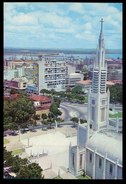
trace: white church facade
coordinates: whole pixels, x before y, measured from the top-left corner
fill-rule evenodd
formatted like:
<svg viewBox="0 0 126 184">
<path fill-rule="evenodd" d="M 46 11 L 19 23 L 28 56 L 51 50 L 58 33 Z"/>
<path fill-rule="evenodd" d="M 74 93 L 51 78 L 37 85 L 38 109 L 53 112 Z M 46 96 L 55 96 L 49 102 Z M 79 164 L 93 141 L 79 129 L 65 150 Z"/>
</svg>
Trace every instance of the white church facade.
<svg viewBox="0 0 126 184">
<path fill-rule="evenodd" d="M 107 63 L 105 63 L 105 50 L 103 32 L 103 19 L 101 19 L 101 29 L 100 33 L 95 62 L 94 60 L 93 75 L 92 90 L 93 91 L 89 90 L 88 97 L 88 108 L 87 123 L 82 124 L 78 123 L 77 140 L 77 145 L 75 146 L 69 145 L 69 171 L 77 177 L 83 173 L 82 169 L 84 169 L 89 176 L 93 179 L 122 179 L 122 172 L 123 168 L 122 163 L 122 134 L 118 132 L 118 125 L 119 121 L 117 117 L 117 122 L 116 129 L 111 127 L 109 124 L 109 103 L 110 95 L 109 88 L 106 93 L 107 70 Z"/>
</svg>

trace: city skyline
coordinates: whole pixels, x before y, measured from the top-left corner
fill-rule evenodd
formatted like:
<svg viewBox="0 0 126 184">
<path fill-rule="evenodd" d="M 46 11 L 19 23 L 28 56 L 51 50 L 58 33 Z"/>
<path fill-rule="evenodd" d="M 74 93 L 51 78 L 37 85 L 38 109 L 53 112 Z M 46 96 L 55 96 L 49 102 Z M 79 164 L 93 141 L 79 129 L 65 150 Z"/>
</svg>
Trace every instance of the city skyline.
<svg viewBox="0 0 126 184">
<path fill-rule="evenodd" d="M 96 48 L 97 36 L 99 33 L 100 21 L 102 17 L 105 22 L 103 26 L 104 27 L 105 47 L 108 49 L 122 49 L 122 3 L 21 3 L 7 3 L 9 2 L 3 4 L 4 8 L 4 48 L 10 47 L 15 48 L 39 48 L 37 49 L 46 48 Z"/>
</svg>

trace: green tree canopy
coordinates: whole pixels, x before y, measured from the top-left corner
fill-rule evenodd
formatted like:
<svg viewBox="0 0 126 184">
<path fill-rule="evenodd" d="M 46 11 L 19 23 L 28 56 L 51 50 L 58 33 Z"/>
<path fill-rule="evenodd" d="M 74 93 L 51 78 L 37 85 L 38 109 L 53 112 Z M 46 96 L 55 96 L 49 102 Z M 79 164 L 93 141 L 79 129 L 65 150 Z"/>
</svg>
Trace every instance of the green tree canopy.
<svg viewBox="0 0 126 184">
<path fill-rule="evenodd" d="M 82 92 L 82 87 L 80 85 L 76 85 L 72 90 L 72 93 L 79 94 L 83 93 Z"/>
<path fill-rule="evenodd" d="M 5 117 L 4 120 L 4 125 L 7 125 L 12 122 L 12 119 L 9 117 Z"/>
<path fill-rule="evenodd" d="M 44 112 L 41 116 L 43 120 L 47 119 L 47 116 Z"/>
<path fill-rule="evenodd" d="M 31 178 L 35 179 L 39 178 L 37 179 L 42 178 L 42 174 L 41 171 L 42 173 L 42 168 L 36 163 L 31 163 L 33 164 L 29 164 L 28 166 L 21 167 L 18 174 L 17 173 L 17 178 L 30 178 L 31 180 Z"/>
<path fill-rule="evenodd" d="M 62 113 L 58 108 L 56 103 L 52 103 L 50 107 L 50 112 L 54 114 L 53 115 L 57 118 L 57 116 L 62 114 Z"/>
<path fill-rule="evenodd" d="M 25 122 L 31 118 L 29 117 L 33 116 L 31 115 L 35 113 L 35 108 L 33 106 L 33 100 L 26 97 L 19 97 L 21 98 L 14 99 L 11 101 L 5 101 L 4 104 L 4 117 L 8 117 L 8 116 L 12 117 L 12 122 Z"/>
<path fill-rule="evenodd" d="M 15 131 L 13 130 L 18 130 L 18 127 L 16 123 L 12 123 L 9 125 L 9 129 Z"/>
<path fill-rule="evenodd" d="M 114 102 L 117 101 L 121 103 L 122 103 L 123 99 L 122 101 L 122 86 L 118 84 L 115 84 L 115 85 L 107 87 L 107 91 L 109 87 L 110 93 L 110 102 Z"/>
</svg>

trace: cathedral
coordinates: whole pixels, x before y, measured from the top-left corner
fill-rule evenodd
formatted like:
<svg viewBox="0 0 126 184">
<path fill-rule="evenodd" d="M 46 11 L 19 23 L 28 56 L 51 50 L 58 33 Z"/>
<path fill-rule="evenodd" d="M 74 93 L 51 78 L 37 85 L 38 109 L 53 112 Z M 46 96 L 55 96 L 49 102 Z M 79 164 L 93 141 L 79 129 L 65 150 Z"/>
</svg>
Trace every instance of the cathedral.
<svg viewBox="0 0 126 184">
<path fill-rule="evenodd" d="M 122 163 L 122 134 L 118 132 L 118 125 L 119 121 L 117 117 L 116 124 L 116 128 L 109 125 L 109 105 L 110 95 L 109 88 L 106 93 L 107 69 L 107 64 L 105 61 L 105 50 L 103 32 L 103 19 L 101 19 L 101 29 L 99 37 L 96 55 L 93 68 L 93 72 L 92 91 L 90 88 L 88 95 L 88 106 L 87 123 L 82 124 L 78 123 L 77 138 L 77 145 L 75 146 L 69 145 L 69 171 L 76 176 L 83 174 L 83 170 L 93 179 L 122 179 L 122 172 L 123 168 Z"/>
</svg>

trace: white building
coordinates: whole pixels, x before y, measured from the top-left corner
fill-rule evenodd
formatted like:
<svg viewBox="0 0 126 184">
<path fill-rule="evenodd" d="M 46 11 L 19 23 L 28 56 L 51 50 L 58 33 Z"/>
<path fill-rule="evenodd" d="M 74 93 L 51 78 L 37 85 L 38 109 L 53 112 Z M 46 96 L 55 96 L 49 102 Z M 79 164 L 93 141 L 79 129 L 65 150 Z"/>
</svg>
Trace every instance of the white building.
<svg viewBox="0 0 126 184">
<path fill-rule="evenodd" d="M 110 128 L 109 123 L 109 104 L 110 94 L 109 89 L 106 94 L 107 67 L 107 65 L 105 62 L 105 51 L 103 33 L 103 18 L 101 21 L 101 30 L 99 38 L 99 41 L 97 49 L 96 59 L 94 64 L 93 73 L 92 91 L 89 89 L 88 100 L 88 108 L 87 123 L 81 125 L 80 122 L 78 123 L 77 142 L 77 146 L 72 146 L 70 143 L 69 150 L 69 171 L 76 176 L 82 175 L 82 169 L 84 169 L 88 175 L 94 179 L 122 179 L 122 168 L 123 170 L 122 161 L 122 134 L 118 132 L 118 126 L 119 122 L 118 117 L 116 123 L 116 128 Z"/>
<path fill-rule="evenodd" d="M 49 89 L 47 90 L 55 89 L 57 91 L 65 90 L 65 85 L 66 81 L 65 77 L 66 73 L 66 62 L 63 60 L 59 61 L 53 60 L 47 60 L 43 58 L 42 57 L 42 61 L 35 61 L 33 64 L 33 85 L 34 83 L 36 87 L 37 85 L 39 95 L 42 89 Z M 30 84 L 28 84 L 29 88 L 27 91 L 30 89 Z M 34 92 L 34 89 L 33 90 Z"/>
</svg>

